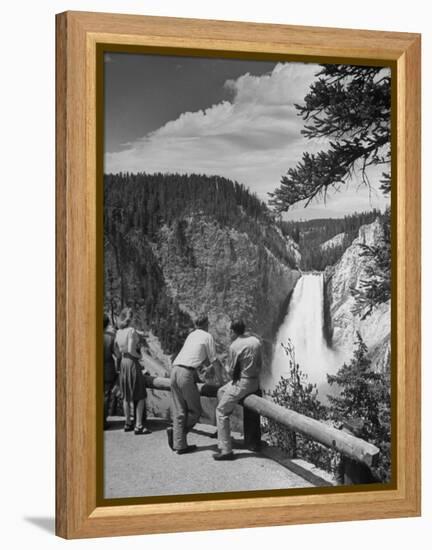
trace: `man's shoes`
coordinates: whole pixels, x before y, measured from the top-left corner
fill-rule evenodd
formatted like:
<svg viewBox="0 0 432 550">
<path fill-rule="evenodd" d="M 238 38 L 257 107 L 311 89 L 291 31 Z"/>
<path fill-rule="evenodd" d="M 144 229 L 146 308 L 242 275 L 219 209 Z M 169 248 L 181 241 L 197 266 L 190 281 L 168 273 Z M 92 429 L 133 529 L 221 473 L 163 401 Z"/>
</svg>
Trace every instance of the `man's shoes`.
<svg viewBox="0 0 432 550">
<path fill-rule="evenodd" d="M 127 422 L 124 426 L 124 430 L 125 432 L 129 432 L 134 431 L 134 426 L 131 424 L 127 424 Z"/>
<path fill-rule="evenodd" d="M 167 436 L 168 444 L 171 450 L 174 450 L 173 443 L 173 429 L 172 427 L 168 427 L 166 431 Z"/>
<path fill-rule="evenodd" d="M 213 459 L 217 461 L 224 461 L 233 460 L 235 457 L 233 452 L 225 453 L 219 452 L 214 454 L 213 455 Z"/>
<path fill-rule="evenodd" d="M 179 449 L 175 452 L 179 455 L 185 454 L 193 452 L 197 449 L 197 446 L 195 445 L 188 445 L 188 446 L 182 449 Z"/>
<path fill-rule="evenodd" d="M 135 435 L 149 434 L 153 433 L 146 427 L 142 426 L 140 427 L 135 427 L 134 431 Z"/>
</svg>

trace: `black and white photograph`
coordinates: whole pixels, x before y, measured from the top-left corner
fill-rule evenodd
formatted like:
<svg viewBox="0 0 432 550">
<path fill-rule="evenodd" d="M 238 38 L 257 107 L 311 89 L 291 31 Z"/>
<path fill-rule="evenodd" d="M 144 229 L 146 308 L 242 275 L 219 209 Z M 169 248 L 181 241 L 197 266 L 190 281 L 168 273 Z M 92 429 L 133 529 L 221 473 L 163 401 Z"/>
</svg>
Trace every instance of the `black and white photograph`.
<svg viewBox="0 0 432 550">
<path fill-rule="evenodd" d="M 391 267 L 392 237 L 391 110 L 391 71 L 389 67 L 262 59 L 246 59 L 105 51 L 103 59 L 103 297 L 103 374 L 98 378 L 103 397 L 103 497 L 109 499 L 231 494 L 363 486 L 384 488 L 392 483 L 392 448 L 393 396 L 391 295 L 394 284 Z"/>
</svg>

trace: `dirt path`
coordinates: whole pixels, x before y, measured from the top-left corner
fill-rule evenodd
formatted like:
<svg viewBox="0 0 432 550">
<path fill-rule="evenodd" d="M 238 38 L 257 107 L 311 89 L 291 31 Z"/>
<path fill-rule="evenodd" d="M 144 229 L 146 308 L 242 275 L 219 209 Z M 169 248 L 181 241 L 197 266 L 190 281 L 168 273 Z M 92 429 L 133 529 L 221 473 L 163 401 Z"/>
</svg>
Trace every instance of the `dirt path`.
<svg viewBox="0 0 432 550">
<path fill-rule="evenodd" d="M 165 429 L 168 423 L 158 419 L 150 420 L 148 424 L 153 434 L 137 436 L 123 431 L 123 423 L 121 419 L 115 419 L 111 428 L 105 432 L 105 497 L 110 498 L 207 493 L 278 489 L 314 486 L 309 482 L 276 462 L 262 455 L 241 448 L 241 439 L 236 439 L 235 450 L 236 460 L 228 462 L 217 462 L 212 459 L 212 455 L 216 450 L 216 440 L 208 436 L 215 431 L 214 427 L 200 424 L 189 434 L 188 443 L 197 445 L 198 449 L 192 454 L 178 455 L 170 450 L 167 444 Z"/>
</svg>

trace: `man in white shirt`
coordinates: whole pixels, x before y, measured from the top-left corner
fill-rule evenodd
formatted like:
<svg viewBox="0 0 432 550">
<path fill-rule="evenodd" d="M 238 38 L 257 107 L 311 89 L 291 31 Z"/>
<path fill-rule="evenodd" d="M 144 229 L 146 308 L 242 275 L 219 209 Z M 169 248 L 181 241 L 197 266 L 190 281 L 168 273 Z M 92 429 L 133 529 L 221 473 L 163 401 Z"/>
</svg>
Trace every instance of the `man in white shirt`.
<svg viewBox="0 0 432 550">
<path fill-rule="evenodd" d="M 200 395 L 196 384 L 197 378 L 197 368 L 206 365 L 211 366 L 218 361 L 216 354 L 214 339 L 208 332 L 208 316 L 200 316 L 195 322 L 195 330 L 188 335 L 180 352 L 174 360 L 171 375 L 171 391 L 173 426 L 167 430 L 168 443 L 171 449 L 180 454 L 192 452 L 196 449 L 196 445 L 187 445 L 186 436 L 187 432 L 191 430 L 201 416 L 201 408 Z"/>
</svg>

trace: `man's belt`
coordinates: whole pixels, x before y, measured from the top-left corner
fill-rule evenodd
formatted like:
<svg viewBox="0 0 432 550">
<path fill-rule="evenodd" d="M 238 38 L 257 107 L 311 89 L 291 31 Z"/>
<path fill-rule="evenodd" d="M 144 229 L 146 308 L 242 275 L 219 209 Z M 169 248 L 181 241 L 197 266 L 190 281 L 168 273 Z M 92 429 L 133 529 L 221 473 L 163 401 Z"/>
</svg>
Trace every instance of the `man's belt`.
<svg viewBox="0 0 432 550">
<path fill-rule="evenodd" d="M 127 352 L 123 352 L 122 355 L 123 358 L 126 358 L 131 359 L 138 362 L 139 361 L 139 357 L 133 355 Z"/>
<path fill-rule="evenodd" d="M 177 364 L 173 366 L 178 367 L 184 368 L 189 370 L 194 371 L 197 369 L 194 367 L 178 364 Z"/>
</svg>

